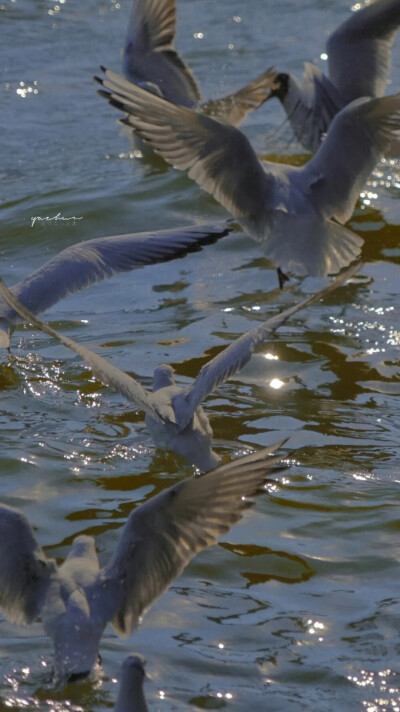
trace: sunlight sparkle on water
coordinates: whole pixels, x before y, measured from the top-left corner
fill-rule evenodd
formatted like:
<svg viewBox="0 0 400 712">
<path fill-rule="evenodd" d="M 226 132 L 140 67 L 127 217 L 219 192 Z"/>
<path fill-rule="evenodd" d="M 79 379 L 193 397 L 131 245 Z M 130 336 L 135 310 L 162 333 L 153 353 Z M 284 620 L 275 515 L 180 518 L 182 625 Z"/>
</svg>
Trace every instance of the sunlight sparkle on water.
<svg viewBox="0 0 400 712">
<path fill-rule="evenodd" d="M 322 623 L 318 621 L 313 622 L 310 618 L 307 622 L 307 626 L 309 626 L 308 631 L 312 635 L 317 633 L 319 631 L 325 629 L 325 625 Z M 320 642 L 323 638 L 319 638 Z"/>
<path fill-rule="evenodd" d="M 277 390 L 281 388 L 285 385 L 283 381 L 282 381 L 278 378 L 274 378 L 269 382 L 269 386 L 274 389 Z"/>
<path fill-rule="evenodd" d="M 365 0 L 365 2 L 358 2 L 351 7 L 351 11 L 357 11 L 361 9 L 365 6 L 370 4 L 373 1 L 371 0 Z"/>
<path fill-rule="evenodd" d="M 269 352 L 265 354 L 264 353 L 264 358 L 268 360 L 279 360 L 279 357 L 276 355 Z"/>
<path fill-rule="evenodd" d="M 217 694 L 216 692 L 216 697 L 219 698 L 233 699 L 233 697 L 232 693 L 224 693 L 218 692 Z"/>
<path fill-rule="evenodd" d="M 379 692 L 384 694 L 384 697 L 376 697 L 372 700 L 364 700 L 362 703 L 366 712 L 400 712 L 400 700 L 399 689 L 396 687 L 388 687 L 388 677 L 394 674 L 389 668 L 376 673 L 362 670 L 358 674 L 346 676 L 349 681 L 362 688 L 374 687 Z"/>
<path fill-rule="evenodd" d="M 360 198 L 361 198 L 364 205 L 370 205 L 372 200 L 376 200 L 378 198 L 378 194 L 371 191 L 367 191 L 365 192 L 361 192 L 360 194 Z"/>
<path fill-rule="evenodd" d="M 38 83 L 37 81 L 34 81 L 32 86 L 27 84 L 24 83 L 26 82 L 20 81 L 19 86 L 16 90 L 16 92 L 21 98 L 25 98 L 29 95 L 36 95 L 40 92 L 39 91 L 37 87 Z"/>
</svg>

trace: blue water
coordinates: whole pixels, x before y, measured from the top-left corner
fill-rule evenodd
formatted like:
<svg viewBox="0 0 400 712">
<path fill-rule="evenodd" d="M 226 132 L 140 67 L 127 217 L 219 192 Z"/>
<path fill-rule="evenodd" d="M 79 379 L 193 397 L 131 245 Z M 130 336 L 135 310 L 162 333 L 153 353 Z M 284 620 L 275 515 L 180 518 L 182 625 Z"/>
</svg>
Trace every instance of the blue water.
<svg viewBox="0 0 400 712">
<path fill-rule="evenodd" d="M 282 454 L 293 463 L 289 472 L 218 545 L 198 556 L 146 616 L 133 638 L 119 639 L 109 626 L 102 641 L 103 674 L 60 691 L 48 684 L 52 648 L 39 623 L 23 629 L 0 618 L 0 706 L 5 709 L 98 711 L 113 708 L 120 665 L 127 654 L 136 650 L 147 658 L 149 710 L 221 709 L 284 712 L 314 711 L 393 712 L 400 709 L 399 499 L 400 371 L 399 355 L 400 259 L 400 182 L 397 165 L 381 164 L 357 206 L 351 225 L 365 240 L 363 269 L 353 283 L 291 320 L 261 348 L 244 371 L 206 400 L 205 407 L 213 425 L 216 450 L 225 458 L 289 437 Z M 1 276 L 10 285 L 70 244 L 94 237 L 190 224 L 225 217 L 225 211 L 186 178 L 159 163 L 132 158 L 129 136 L 120 136 L 116 112 L 97 96 L 92 77 L 101 63 L 118 71 L 130 2 L 102 0 L 2 0 L 0 7 L 0 165 Z M 173 455 L 156 451 L 145 429 L 142 414 L 95 380 L 80 359 L 29 327 L 18 327 L 12 338 L 12 361 L 4 353 L 0 362 L 1 501 L 21 508 L 31 521 L 47 554 L 62 562 L 76 533 L 95 534 L 101 562 L 106 563 L 132 506 L 193 472 Z M 150 385 L 154 367 L 162 361 L 173 364 L 180 384 L 195 376 L 202 363 L 247 329 L 324 284 L 320 279 L 291 280 L 290 290 L 278 292 L 274 267 L 261 258 L 256 244 L 238 232 L 188 258 L 122 275 L 59 303 L 45 314 L 49 322 Z M 177 45 L 196 75 L 206 98 L 233 91 L 271 65 L 299 73 L 302 60 L 321 61 L 325 37 L 349 13 L 349 0 L 225 1 L 179 0 Z M 304 153 L 292 138 L 278 105 L 271 101 L 247 120 L 244 128 L 260 154 L 292 157 Z M 399 88 L 400 44 L 394 44 L 391 91 Z M 59 215 L 75 220 L 31 225 L 33 217 Z"/>
</svg>

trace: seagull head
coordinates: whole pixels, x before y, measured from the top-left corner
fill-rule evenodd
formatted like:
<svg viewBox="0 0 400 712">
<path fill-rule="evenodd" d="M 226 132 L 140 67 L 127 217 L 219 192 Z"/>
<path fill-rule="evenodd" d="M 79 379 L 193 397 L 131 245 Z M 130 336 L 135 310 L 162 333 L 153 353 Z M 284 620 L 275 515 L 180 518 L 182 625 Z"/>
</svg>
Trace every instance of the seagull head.
<svg viewBox="0 0 400 712">
<path fill-rule="evenodd" d="M 85 535 L 78 535 L 73 541 L 70 552 L 67 558 L 69 559 L 74 558 L 84 558 L 88 560 L 93 560 L 97 563 L 97 556 L 96 552 L 95 543 L 93 537 Z"/>
<path fill-rule="evenodd" d="M 271 79 L 270 94 L 268 99 L 275 97 L 281 100 L 284 99 L 288 91 L 290 78 L 289 74 L 280 72 L 271 73 Z"/>
<path fill-rule="evenodd" d="M 121 670 L 122 679 L 126 677 L 129 679 L 133 677 L 142 680 L 145 678 L 145 669 L 146 661 L 144 657 L 140 655 L 136 654 L 130 654 L 124 661 Z"/>
<path fill-rule="evenodd" d="M 173 369 L 170 365 L 166 364 L 162 364 L 156 368 L 154 372 L 153 393 L 160 389 L 166 387 L 170 386 L 175 385 L 174 376 L 173 378 L 174 373 Z"/>
</svg>

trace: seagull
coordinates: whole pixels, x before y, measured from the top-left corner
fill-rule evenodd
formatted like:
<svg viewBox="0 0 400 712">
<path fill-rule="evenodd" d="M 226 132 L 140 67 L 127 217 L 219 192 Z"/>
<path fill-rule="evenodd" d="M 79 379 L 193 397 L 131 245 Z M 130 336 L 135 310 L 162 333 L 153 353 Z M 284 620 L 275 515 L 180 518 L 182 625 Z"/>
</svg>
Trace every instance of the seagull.
<svg viewBox="0 0 400 712">
<path fill-rule="evenodd" d="M 286 271 L 317 276 L 337 273 L 359 255 L 364 240 L 343 226 L 351 217 L 358 197 L 368 177 L 388 144 L 398 138 L 396 132 L 400 130 L 400 95 L 376 99 L 362 98 L 348 104 L 334 119 L 325 140 L 306 166 L 298 167 L 269 162 L 261 163 L 246 136 L 238 129 L 223 122 L 172 104 L 134 85 L 129 92 L 106 72 L 106 79 L 95 78 L 105 87 L 99 93 L 128 115 L 121 122 L 132 127 L 135 133 L 178 170 L 188 171 L 188 175 L 236 217 L 246 232 L 260 243 L 263 254 L 277 265 L 280 287 L 286 279 Z"/>
<path fill-rule="evenodd" d="M 126 83 L 128 90 L 132 83 L 143 87 L 176 104 L 199 110 L 200 112 L 217 116 L 236 126 L 240 125 L 249 113 L 259 107 L 269 96 L 269 87 L 274 85 L 270 69 L 265 72 L 234 94 L 223 97 L 214 101 L 203 102 L 200 90 L 192 72 L 184 60 L 175 49 L 174 43 L 176 32 L 176 0 L 134 0 L 132 7 L 125 44 L 123 58 L 123 72 L 127 79 Z"/>
<path fill-rule="evenodd" d="M 61 334 L 39 320 L 23 307 L 0 279 L 0 296 L 27 321 L 75 352 L 90 366 L 94 375 L 102 382 L 112 387 L 145 413 L 146 426 L 157 447 L 171 450 L 202 471 L 211 470 L 222 458 L 212 450 L 212 429 L 206 414 L 201 405 L 202 401 L 222 383 L 242 369 L 249 361 L 255 348 L 268 338 L 273 332 L 291 316 L 308 305 L 321 299 L 347 281 L 360 269 L 359 261 L 346 270 L 323 289 L 291 307 L 272 317 L 241 336 L 200 369 L 195 381 L 185 387 L 175 384 L 173 368 L 166 363 L 155 368 L 152 392 L 148 391 L 135 379 L 86 347 Z"/>
<path fill-rule="evenodd" d="M 231 230 L 226 222 L 219 225 L 205 224 L 183 228 L 99 238 L 82 242 L 66 248 L 43 265 L 11 288 L 14 295 L 35 314 L 41 313 L 68 295 L 82 290 L 119 272 L 129 271 L 145 265 L 168 261 L 198 250 L 224 236 Z M 10 334 L 15 324 L 20 320 L 18 314 L 4 303 L 0 303 L 0 348 L 10 348 Z"/>
<path fill-rule="evenodd" d="M 400 24 L 400 0 L 377 0 L 354 13 L 331 34 L 327 42 L 326 51 L 328 59 L 328 77 L 315 64 L 305 63 L 305 70 L 300 83 L 292 74 L 279 71 L 270 73 L 271 82 L 275 84 L 268 98 L 277 97 L 281 103 L 296 137 L 303 146 L 312 152 L 316 152 L 334 117 L 348 104 L 358 98 L 365 97 L 375 98 L 383 96 L 387 87 L 391 61 L 391 49 Z"/>
<path fill-rule="evenodd" d="M 145 671 L 145 666 L 146 662 L 143 657 L 136 654 L 131 654 L 124 661 L 121 668 L 121 676 L 118 695 L 115 707 L 115 712 L 148 712 L 148 708 L 144 694 L 143 685 L 146 676 Z"/>
<path fill-rule="evenodd" d="M 88 675 L 98 660 L 98 648 L 105 627 L 109 621 L 120 636 L 130 636 L 145 611 L 170 585 L 197 553 L 212 545 L 242 517 L 243 512 L 253 504 L 252 498 L 265 490 L 265 485 L 271 475 L 287 468 L 277 456 L 270 457 L 282 443 L 272 446 L 225 464 L 200 477 L 183 480 L 150 499 L 132 511 L 122 531 L 113 556 L 103 568 L 99 567 L 94 538 L 86 535 L 76 537 L 66 559 L 59 567 L 54 559 L 48 559 L 38 543 L 30 523 L 20 510 L 0 504 L 0 609 L 10 621 L 21 624 L 30 624 L 40 617 L 46 634 L 51 638 L 54 649 L 54 671 L 57 682 L 73 681 Z"/>
</svg>

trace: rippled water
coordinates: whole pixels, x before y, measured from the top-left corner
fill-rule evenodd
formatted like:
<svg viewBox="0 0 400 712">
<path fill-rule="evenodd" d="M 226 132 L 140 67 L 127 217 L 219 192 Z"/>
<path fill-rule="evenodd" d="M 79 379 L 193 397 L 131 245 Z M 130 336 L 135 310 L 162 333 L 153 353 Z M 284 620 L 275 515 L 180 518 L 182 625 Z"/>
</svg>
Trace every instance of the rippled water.
<svg viewBox="0 0 400 712">
<path fill-rule="evenodd" d="M 400 260 L 399 241 L 400 204 L 397 165 L 383 164 L 376 170 L 350 224 L 365 240 L 365 265 L 353 283 L 290 321 L 260 350 L 243 372 L 208 399 L 205 405 L 215 432 L 215 448 L 227 458 L 289 436 L 283 455 L 293 462 L 289 472 L 217 546 L 199 555 L 149 613 L 132 639 L 120 640 L 109 626 L 102 641 L 103 674 L 60 691 L 48 684 L 52 649 L 39 624 L 23 629 L 0 619 L 0 707 L 33 710 L 105 710 L 113 707 L 120 664 L 128 652 L 139 651 L 148 659 L 147 693 L 151 710 L 218 709 L 287 712 L 338 710 L 379 712 L 400 710 L 399 632 L 400 522 L 399 493 L 400 380 L 399 353 Z M 167 169 L 158 161 L 131 160 L 129 138 L 119 135 L 115 112 L 97 96 L 91 77 L 100 63 L 118 70 L 129 5 L 128 0 L 3 0 L 0 6 L 1 196 L 0 200 L 2 275 L 10 285 L 67 245 L 97 236 L 168 227 L 224 217 L 224 211 L 182 175 Z M 107 561 L 132 505 L 191 473 L 191 468 L 167 453 L 156 452 L 139 414 L 118 395 L 101 386 L 77 357 L 30 328 L 19 327 L 13 337 L 13 361 L 3 354 L 0 366 L 1 410 L 1 501 L 21 508 L 33 523 L 47 554 L 63 560 L 76 533 L 95 534 L 101 562 Z M 290 288 L 279 294 L 273 267 L 261 258 L 256 245 L 239 232 L 189 258 L 123 275 L 58 304 L 45 317 L 65 333 L 89 345 L 149 385 L 155 365 L 164 361 L 172 363 L 182 384 L 234 337 L 323 284 L 319 279 L 292 280 Z M 197 75 L 207 98 L 235 89 L 270 65 L 297 71 L 301 61 L 320 58 L 326 34 L 348 15 L 349 0 L 224 1 L 179 0 L 179 46 Z M 261 155 L 301 153 L 272 101 L 249 119 L 244 127 Z M 31 217 L 59 214 L 79 220 L 31 228 Z M 393 52 L 393 86 L 397 88 L 400 58 L 398 41 Z"/>
</svg>

